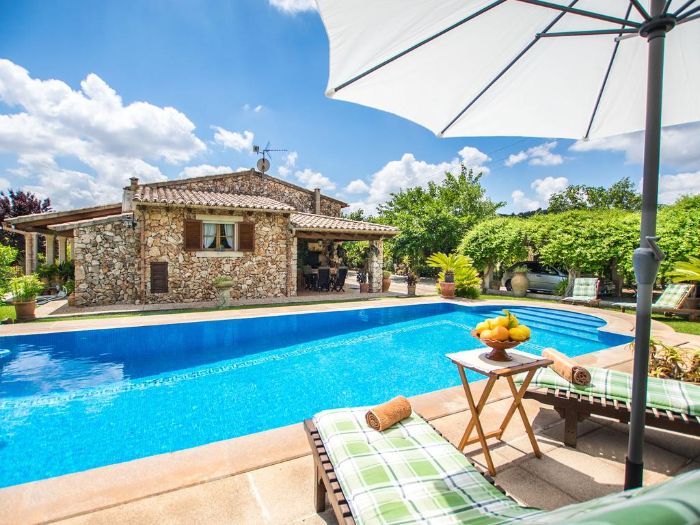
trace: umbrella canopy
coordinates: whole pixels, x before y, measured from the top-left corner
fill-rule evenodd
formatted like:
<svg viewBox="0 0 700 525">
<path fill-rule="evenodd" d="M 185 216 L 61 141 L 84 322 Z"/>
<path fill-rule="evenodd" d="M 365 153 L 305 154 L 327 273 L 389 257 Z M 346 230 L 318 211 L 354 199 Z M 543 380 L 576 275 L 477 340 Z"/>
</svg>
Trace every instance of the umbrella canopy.
<svg viewBox="0 0 700 525">
<path fill-rule="evenodd" d="M 514 136 L 570 138 L 574 139 L 602 137 L 645 129 L 647 41 L 637 33 L 645 18 L 629 1 L 585 0 L 564 3 L 472 0 L 401 0 L 363 1 L 318 0 L 319 9 L 329 37 L 330 65 L 327 95 L 334 99 L 354 102 L 391 112 L 425 126 L 439 136 Z M 663 127 L 700 120 L 700 24 L 683 20 L 667 38 Z M 568 6 L 603 16 L 595 19 L 541 5 Z M 604 31 L 601 35 L 553 36 L 579 31 Z"/>
<path fill-rule="evenodd" d="M 592 139 L 645 130 L 642 219 L 640 246 L 633 255 L 638 288 L 632 409 L 625 486 L 630 488 L 642 485 L 644 425 L 653 285 L 662 255 L 655 242 L 661 128 L 700 120 L 700 0 L 549 0 L 316 0 L 328 34 L 330 50 L 329 97 L 374 107 L 415 121 L 443 137 L 476 136 L 515 136 Z"/>
</svg>

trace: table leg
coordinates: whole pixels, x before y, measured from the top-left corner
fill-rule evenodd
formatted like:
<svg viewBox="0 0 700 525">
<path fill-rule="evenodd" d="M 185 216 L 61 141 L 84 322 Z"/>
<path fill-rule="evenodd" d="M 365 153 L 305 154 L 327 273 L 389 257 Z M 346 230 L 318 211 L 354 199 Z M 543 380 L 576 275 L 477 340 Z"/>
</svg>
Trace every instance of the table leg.
<svg viewBox="0 0 700 525">
<path fill-rule="evenodd" d="M 489 473 L 495 475 L 495 469 L 486 440 L 479 416 L 492 389 L 495 383 L 496 377 L 490 377 L 477 405 L 475 402 L 464 371 L 464 368 L 458 365 L 458 368 L 469 407 L 472 415 L 458 448 L 461 450 L 465 447 L 472 430 L 475 427 L 486 461 Z"/>
<path fill-rule="evenodd" d="M 501 427 L 500 432 L 503 433 L 512 416 L 516 407 L 521 417 L 522 421 L 536 457 L 541 458 L 541 453 L 533 431 L 524 408 L 522 405 L 522 399 L 533 376 L 534 376 L 535 370 L 529 371 L 519 391 L 517 389 L 511 375 L 507 377 L 509 386 L 514 398 L 513 403 Z"/>
</svg>

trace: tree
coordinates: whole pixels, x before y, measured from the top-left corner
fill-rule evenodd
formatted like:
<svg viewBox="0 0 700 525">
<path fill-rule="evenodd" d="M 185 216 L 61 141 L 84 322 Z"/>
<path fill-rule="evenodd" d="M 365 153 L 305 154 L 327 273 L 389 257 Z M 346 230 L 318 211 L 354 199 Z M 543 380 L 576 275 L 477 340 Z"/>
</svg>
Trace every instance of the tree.
<svg viewBox="0 0 700 525">
<path fill-rule="evenodd" d="M 7 194 L 4 192 L 0 192 L 0 223 L 9 218 L 32 214 L 48 212 L 52 210 L 49 198 L 43 199 L 28 191 L 7 189 Z M 12 246 L 19 249 L 23 249 L 24 245 L 23 236 L 3 230 L 0 234 L 0 243 Z"/>
<path fill-rule="evenodd" d="M 491 283 L 493 272 L 498 265 L 509 265 L 526 258 L 528 254 L 526 224 L 526 220 L 516 217 L 498 217 L 481 222 L 473 228 L 465 235 L 457 248 L 457 252 L 468 256 L 474 261 L 474 265 L 483 272 L 484 278 L 482 282 L 484 289 L 488 289 Z"/>
<path fill-rule="evenodd" d="M 667 279 L 669 274 L 674 268 L 678 261 L 686 260 L 690 256 L 700 256 L 700 199 L 700 195 L 682 197 L 674 205 L 664 206 L 659 209 L 657 234 L 660 238 L 659 245 L 666 255 L 665 259 L 661 262 L 659 270 L 659 279 L 663 284 Z"/>
<path fill-rule="evenodd" d="M 4 245 L 0 245 L 0 294 L 4 295 L 9 289 L 10 279 L 15 276 L 17 272 L 13 266 L 18 254 L 17 249 L 13 247 Z"/>
<path fill-rule="evenodd" d="M 485 189 L 481 183 L 482 174 L 476 174 L 462 165 L 459 174 L 446 173 L 443 181 L 439 183 L 432 182 L 428 184 L 427 188 L 417 187 L 406 189 L 394 194 L 388 202 L 379 206 L 377 221 L 398 227 L 401 232 L 390 244 L 394 259 L 398 261 L 408 257 L 415 261 L 424 261 L 429 254 L 436 252 L 451 252 L 455 250 L 465 233 L 481 221 L 495 216 L 497 210 L 506 204 L 501 202 L 494 202 L 486 196 Z"/>
<path fill-rule="evenodd" d="M 625 177 L 615 183 L 607 189 L 601 186 L 575 185 L 570 185 L 560 192 L 555 193 L 550 197 L 548 211 L 552 213 L 574 210 L 599 209 L 617 209 L 631 211 L 641 211 L 641 195 L 636 190 L 634 184 L 629 178 Z"/>
</svg>

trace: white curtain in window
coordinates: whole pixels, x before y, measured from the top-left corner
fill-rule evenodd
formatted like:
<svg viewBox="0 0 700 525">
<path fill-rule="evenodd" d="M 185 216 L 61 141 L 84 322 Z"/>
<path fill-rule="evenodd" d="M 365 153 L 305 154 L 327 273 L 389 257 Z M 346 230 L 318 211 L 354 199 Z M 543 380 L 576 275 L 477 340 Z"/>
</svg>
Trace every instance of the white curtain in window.
<svg viewBox="0 0 700 525">
<path fill-rule="evenodd" d="M 204 223 L 203 226 L 204 248 L 216 248 L 216 224 L 210 223 Z"/>
<path fill-rule="evenodd" d="M 225 224 L 223 225 L 225 237 L 227 244 L 226 248 L 233 249 L 234 247 L 234 224 Z"/>
</svg>

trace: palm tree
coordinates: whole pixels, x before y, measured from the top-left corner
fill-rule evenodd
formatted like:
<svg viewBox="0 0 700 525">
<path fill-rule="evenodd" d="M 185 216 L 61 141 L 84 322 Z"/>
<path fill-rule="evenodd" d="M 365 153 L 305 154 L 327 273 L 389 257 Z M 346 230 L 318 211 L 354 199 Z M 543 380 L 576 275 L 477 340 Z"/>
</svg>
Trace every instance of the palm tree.
<svg viewBox="0 0 700 525">
<path fill-rule="evenodd" d="M 691 256 L 687 258 L 690 260 L 677 262 L 675 268 L 667 274 L 670 277 L 672 282 L 696 281 L 700 281 L 700 258 Z"/>
<path fill-rule="evenodd" d="M 465 267 L 470 261 L 466 256 L 455 253 L 447 254 L 440 252 L 436 252 L 427 259 L 427 264 L 432 267 L 441 269 L 444 273 L 444 281 L 448 283 L 454 282 L 454 276 L 455 272 Z"/>
</svg>

